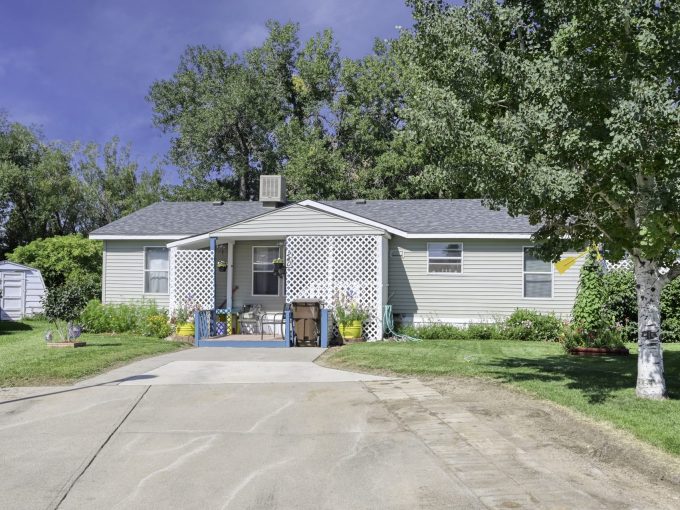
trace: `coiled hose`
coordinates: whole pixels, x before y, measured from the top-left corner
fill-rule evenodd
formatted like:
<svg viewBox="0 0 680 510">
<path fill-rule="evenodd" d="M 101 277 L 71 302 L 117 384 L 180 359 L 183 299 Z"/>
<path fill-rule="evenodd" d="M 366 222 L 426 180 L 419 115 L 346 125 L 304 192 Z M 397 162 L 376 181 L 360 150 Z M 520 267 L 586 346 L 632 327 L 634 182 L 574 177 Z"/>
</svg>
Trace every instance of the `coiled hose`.
<svg viewBox="0 0 680 510">
<path fill-rule="evenodd" d="M 421 341 L 421 339 L 402 334 L 397 333 L 394 327 L 394 323 L 392 309 L 392 305 L 384 305 L 384 312 L 383 323 L 385 332 L 389 335 L 396 341 Z"/>
</svg>

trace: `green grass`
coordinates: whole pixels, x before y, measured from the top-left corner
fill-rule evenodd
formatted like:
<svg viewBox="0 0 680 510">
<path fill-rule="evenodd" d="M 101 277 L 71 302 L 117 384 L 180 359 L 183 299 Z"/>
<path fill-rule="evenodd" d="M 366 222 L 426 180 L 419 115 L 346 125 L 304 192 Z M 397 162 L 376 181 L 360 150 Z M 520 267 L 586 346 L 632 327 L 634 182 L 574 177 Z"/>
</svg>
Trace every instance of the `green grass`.
<svg viewBox="0 0 680 510">
<path fill-rule="evenodd" d="M 596 420 L 605 421 L 630 432 L 640 439 L 676 455 L 680 455 L 680 344 L 664 344 L 666 378 L 670 399 L 665 401 L 649 401 L 636 398 L 635 393 L 637 353 L 636 346 L 630 344 L 631 356 L 591 358 L 566 355 L 559 344 L 532 342 L 473 340 L 444 340 L 413 343 L 370 343 L 349 345 L 339 349 L 329 360 L 336 366 L 367 370 L 386 370 L 400 374 L 436 376 L 464 376 L 490 378 L 527 391 L 536 396 L 576 410 Z"/>
<path fill-rule="evenodd" d="M 0 325 L 0 387 L 66 384 L 85 377 L 95 375 L 115 366 L 138 358 L 170 352 L 186 347 L 186 344 L 159 339 L 122 334 L 118 335 L 104 335 L 84 334 L 81 339 L 87 341 L 87 346 L 80 348 L 48 348 L 43 336 L 50 327 L 48 323 L 40 321 L 30 321 L 16 322 L 2 321 Z"/>
</svg>

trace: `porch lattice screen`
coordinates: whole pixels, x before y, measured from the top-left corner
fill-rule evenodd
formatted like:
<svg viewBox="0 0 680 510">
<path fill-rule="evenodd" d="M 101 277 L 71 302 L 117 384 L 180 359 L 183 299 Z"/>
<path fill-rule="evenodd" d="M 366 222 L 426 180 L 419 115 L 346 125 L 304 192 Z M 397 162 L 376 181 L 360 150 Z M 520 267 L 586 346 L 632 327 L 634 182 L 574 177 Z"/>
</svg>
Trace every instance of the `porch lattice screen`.
<svg viewBox="0 0 680 510">
<path fill-rule="evenodd" d="M 176 248 L 171 248 L 169 256 L 169 307 L 171 313 L 185 302 L 189 296 L 204 309 L 210 309 L 214 308 L 215 297 L 214 292 L 214 264 L 213 253 L 208 250 L 180 250 Z"/>
<path fill-rule="evenodd" d="M 320 299 L 323 305 L 330 308 L 336 291 L 353 291 L 360 304 L 370 310 L 370 317 L 364 324 L 364 334 L 368 340 L 382 339 L 382 236 L 289 236 L 286 241 L 286 299 L 289 303 L 295 299 Z"/>
</svg>

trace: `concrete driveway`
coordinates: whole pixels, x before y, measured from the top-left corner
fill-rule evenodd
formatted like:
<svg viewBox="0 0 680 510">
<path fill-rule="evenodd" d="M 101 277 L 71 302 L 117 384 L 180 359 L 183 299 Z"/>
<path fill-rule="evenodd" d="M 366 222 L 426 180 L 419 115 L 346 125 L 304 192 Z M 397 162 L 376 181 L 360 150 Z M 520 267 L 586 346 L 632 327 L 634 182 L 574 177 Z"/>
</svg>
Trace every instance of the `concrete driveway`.
<svg viewBox="0 0 680 510">
<path fill-rule="evenodd" d="M 210 509 L 274 508 L 285 509 L 549 508 L 677 508 L 679 501 L 625 479 L 625 473 L 588 462 L 553 444 L 520 437 L 487 426 L 482 416 L 468 412 L 463 404 L 413 379 L 389 379 L 328 369 L 314 364 L 319 349 L 233 349 L 203 348 L 174 353 L 134 363 L 72 387 L 56 388 L 8 389 L 0 391 L 0 509 L 60 508 L 65 509 L 151 508 Z"/>
</svg>

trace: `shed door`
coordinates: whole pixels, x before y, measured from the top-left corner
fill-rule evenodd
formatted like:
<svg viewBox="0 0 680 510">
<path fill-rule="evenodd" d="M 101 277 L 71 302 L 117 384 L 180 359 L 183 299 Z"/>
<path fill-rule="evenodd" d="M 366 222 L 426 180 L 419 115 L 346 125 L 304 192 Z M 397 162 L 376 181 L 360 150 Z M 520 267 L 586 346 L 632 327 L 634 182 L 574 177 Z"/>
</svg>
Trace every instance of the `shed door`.
<svg viewBox="0 0 680 510">
<path fill-rule="evenodd" d="M 2 295 L 0 299 L 0 318 L 3 320 L 20 320 L 23 316 L 23 308 L 25 289 L 24 280 L 24 272 L 4 272 L 0 273 L 1 279 L 1 284 Z"/>
</svg>

